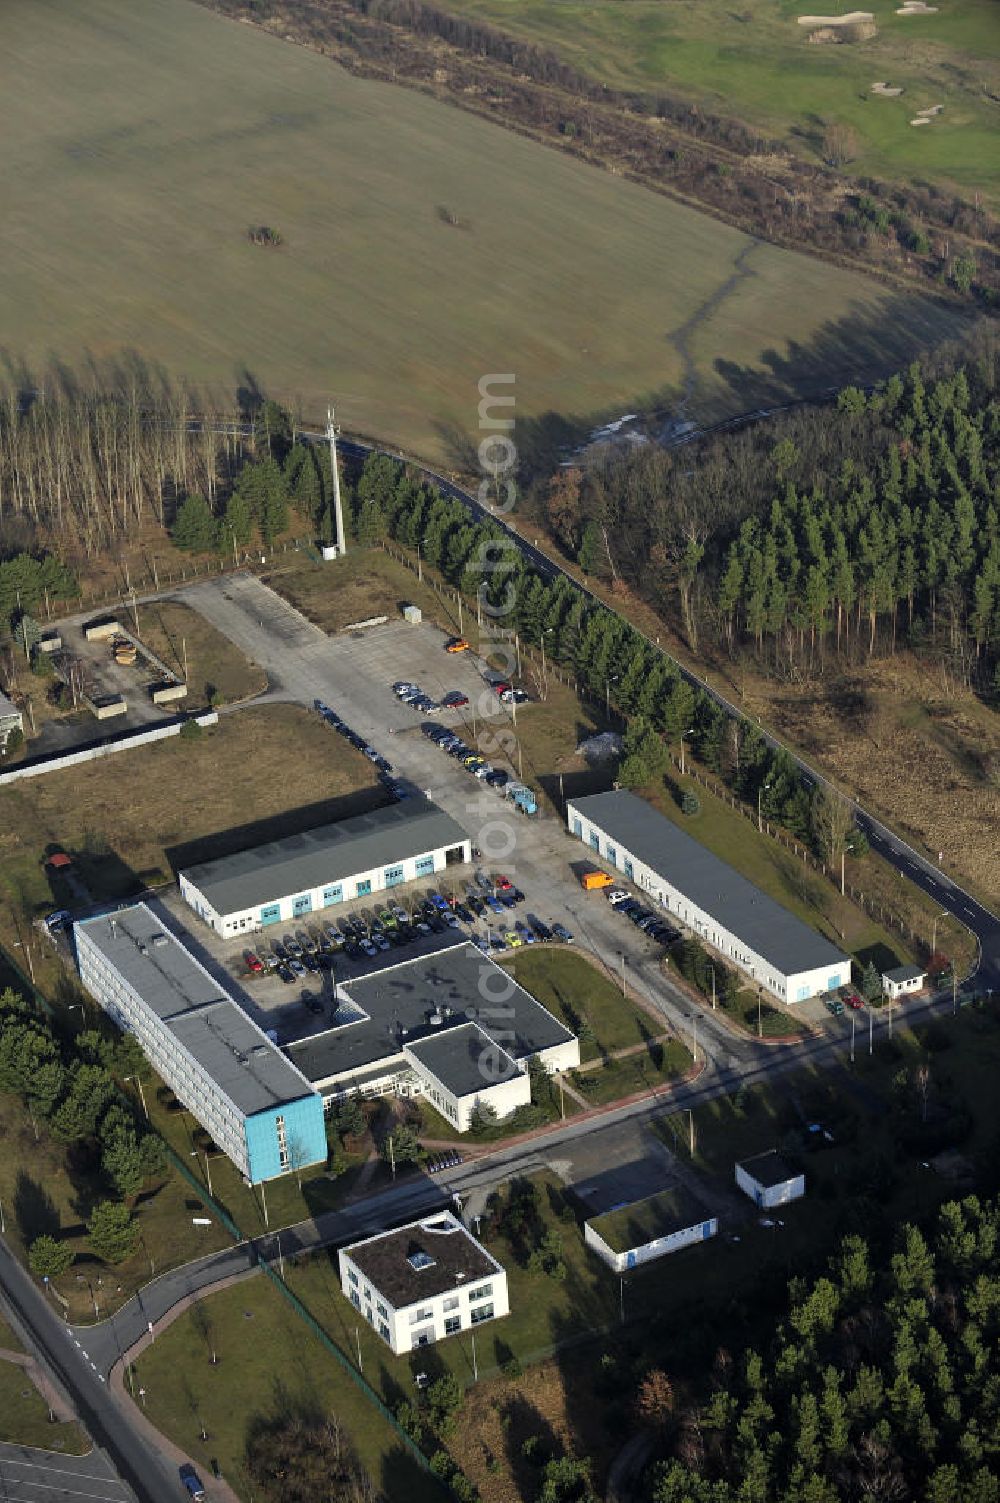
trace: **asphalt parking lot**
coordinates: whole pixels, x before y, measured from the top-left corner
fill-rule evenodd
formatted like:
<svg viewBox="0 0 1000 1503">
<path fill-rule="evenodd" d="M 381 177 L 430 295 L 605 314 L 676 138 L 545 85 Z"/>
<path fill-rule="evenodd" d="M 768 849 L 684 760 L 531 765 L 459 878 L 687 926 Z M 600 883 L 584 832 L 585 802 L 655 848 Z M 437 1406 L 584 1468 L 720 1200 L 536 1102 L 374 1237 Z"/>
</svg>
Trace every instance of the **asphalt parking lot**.
<svg viewBox="0 0 1000 1503">
<path fill-rule="evenodd" d="M 134 1495 L 118 1477 L 102 1452 L 95 1450 L 84 1456 L 65 1456 L 24 1446 L 1 1443 L 0 1448 L 0 1498 L 6 1503 L 90 1503 L 134 1503 Z"/>
</svg>

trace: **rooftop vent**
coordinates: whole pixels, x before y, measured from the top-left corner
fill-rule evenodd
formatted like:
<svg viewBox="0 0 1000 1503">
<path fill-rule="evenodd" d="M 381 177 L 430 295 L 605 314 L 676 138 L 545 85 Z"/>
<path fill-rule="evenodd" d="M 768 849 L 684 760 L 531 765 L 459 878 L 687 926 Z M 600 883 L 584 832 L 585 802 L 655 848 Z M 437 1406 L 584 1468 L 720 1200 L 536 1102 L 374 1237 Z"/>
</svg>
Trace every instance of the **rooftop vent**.
<svg viewBox="0 0 1000 1503">
<path fill-rule="evenodd" d="M 157 933 L 152 940 L 153 945 L 157 947 L 165 947 L 168 943 L 168 939 L 166 935 L 162 933 Z"/>
<path fill-rule="evenodd" d="M 416 1272 L 434 1266 L 435 1260 L 424 1250 L 420 1248 L 416 1248 L 408 1255 L 407 1260 L 412 1269 Z"/>
</svg>

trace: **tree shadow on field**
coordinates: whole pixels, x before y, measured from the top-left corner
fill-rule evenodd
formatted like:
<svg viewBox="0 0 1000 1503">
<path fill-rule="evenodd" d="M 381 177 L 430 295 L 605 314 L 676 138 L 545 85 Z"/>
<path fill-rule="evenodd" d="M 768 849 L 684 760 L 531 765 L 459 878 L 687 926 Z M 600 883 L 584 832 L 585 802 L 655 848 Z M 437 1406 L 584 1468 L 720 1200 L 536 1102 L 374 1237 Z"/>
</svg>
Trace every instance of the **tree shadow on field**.
<svg viewBox="0 0 1000 1503">
<path fill-rule="evenodd" d="M 887 298 L 877 313 L 861 305 L 822 326 L 808 342 L 790 341 L 784 350 L 766 349 L 755 363 L 743 364 L 719 357 L 712 367 L 733 399 L 717 405 L 740 412 L 802 399 L 823 397 L 847 383 L 868 384 L 886 377 L 943 340 L 960 338 L 973 322 L 973 315 L 931 298 L 900 294 Z"/>
<path fill-rule="evenodd" d="M 25 1170 L 20 1169 L 16 1178 L 13 1199 L 13 1208 L 19 1232 L 24 1243 L 29 1244 L 42 1235 L 59 1237 L 61 1222 L 59 1212 L 52 1198 L 42 1184 L 32 1178 Z"/>
</svg>

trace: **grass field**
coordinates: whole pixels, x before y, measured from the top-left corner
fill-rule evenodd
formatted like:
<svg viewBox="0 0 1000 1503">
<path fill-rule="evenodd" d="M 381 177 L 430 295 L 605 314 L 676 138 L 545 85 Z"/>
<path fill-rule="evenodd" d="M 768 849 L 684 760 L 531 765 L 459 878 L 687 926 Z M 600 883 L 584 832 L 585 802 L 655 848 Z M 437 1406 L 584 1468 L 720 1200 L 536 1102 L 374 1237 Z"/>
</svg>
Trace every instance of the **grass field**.
<svg viewBox="0 0 1000 1503">
<path fill-rule="evenodd" d="M 195 610 L 175 601 L 153 601 L 140 611 L 140 628 L 142 641 L 165 662 L 168 668 L 183 677 L 187 674 L 189 689 L 187 705 L 192 708 L 208 703 L 227 703 L 247 698 L 267 688 L 266 675 L 260 667 L 251 663 L 237 647 Z"/>
<path fill-rule="evenodd" d="M 42 863 L 47 847 L 55 843 L 70 852 L 94 897 L 119 898 L 135 893 L 137 880 L 154 883 L 170 880 L 174 860 L 189 865 L 212 854 L 235 849 L 385 802 L 369 762 L 329 731 L 316 716 L 284 704 L 240 710 L 194 739 L 176 738 L 9 786 L 0 793 L 0 852 L 4 886 L 16 885 L 33 908 L 51 907 L 54 899 Z M 182 788 L 197 788 L 195 800 L 179 796 Z"/>
<path fill-rule="evenodd" d="M 836 46 L 811 44 L 796 18 L 801 14 L 842 15 L 850 6 L 808 6 L 793 0 L 755 0 L 735 8 L 720 0 L 569 0 L 458 0 L 450 9 L 480 18 L 553 49 L 576 66 L 610 84 L 681 94 L 720 114 L 745 119 L 807 154 L 819 157 L 825 124 L 835 121 L 851 125 L 862 147 L 851 169 L 866 174 L 944 183 L 1000 201 L 1000 157 L 996 150 L 996 94 L 1000 81 L 1000 25 L 993 0 L 953 0 L 930 15 L 900 17 L 896 0 L 867 0 L 864 7 L 875 15 L 879 34 L 870 41 Z M 908 123 L 920 109 L 940 103 L 945 109 L 929 128 L 915 129 Z M 901 98 L 874 97 L 869 90 L 875 80 L 904 88 Z"/>
<path fill-rule="evenodd" d="M 863 277 L 753 241 L 705 216 L 417 93 L 355 78 L 319 56 L 180 0 L 95 0 L 83 8 L 67 0 L 11 0 L 0 18 L 0 116 L 5 142 L 0 194 L 18 208 L 0 224 L 0 255 L 8 270 L 0 302 L 8 363 L 36 375 L 51 362 L 129 365 L 135 358 L 223 394 L 257 383 L 315 416 L 334 398 L 342 424 L 440 458 L 477 429 L 478 381 L 486 371 L 515 372 L 518 418 L 616 413 L 658 395 L 698 389 L 700 412 L 746 405 L 747 386 L 766 362 L 789 388 L 899 367 L 908 350 L 953 327 L 953 317 L 916 298 L 897 298 Z M 246 227 L 264 222 L 284 236 L 279 250 L 251 245 Z M 724 380 L 713 367 L 723 356 L 731 373 Z"/>
<path fill-rule="evenodd" d="M 504 963 L 520 984 L 578 1035 L 584 1026 L 585 1037 L 581 1038 L 581 1061 L 586 1062 L 647 1041 L 663 1032 L 663 1022 L 623 996 L 620 984 L 579 954 L 562 949 L 537 947 L 519 950 Z"/>
<path fill-rule="evenodd" d="M 84 1455 L 92 1448 L 89 1439 L 77 1424 L 50 1420 L 48 1405 L 20 1365 L 0 1361 L 0 1440 L 73 1455 Z"/>
</svg>

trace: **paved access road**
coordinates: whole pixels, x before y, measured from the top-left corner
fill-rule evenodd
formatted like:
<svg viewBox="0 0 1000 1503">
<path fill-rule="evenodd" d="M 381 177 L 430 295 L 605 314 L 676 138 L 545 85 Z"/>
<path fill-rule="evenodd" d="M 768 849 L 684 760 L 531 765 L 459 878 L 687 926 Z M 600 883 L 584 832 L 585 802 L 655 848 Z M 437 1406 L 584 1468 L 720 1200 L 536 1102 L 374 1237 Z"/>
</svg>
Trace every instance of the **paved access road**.
<svg viewBox="0 0 1000 1503">
<path fill-rule="evenodd" d="M 980 949 L 979 964 L 968 984 L 980 989 L 1000 989 L 1000 918 L 961 887 L 899 835 L 859 805 L 855 804 L 858 825 L 864 832 L 874 850 L 976 936 Z M 454 482 L 415 461 L 406 460 L 445 493 L 461 501 L 478 520 L 490 520 L 504 528 L 528 562 L 543 578 L 550 579 L 562 573 L 576 588 L 611 610 L 566 570 L 523 537 L 502 517 Z M 705 691 L 729 714 L 741 720 L 746 718 L 741 710 L 712 685 L 675 658 L 680 672 L 692 685 Z M 806 784 L 832 786 L 820 772 L 789 747 L 784 747 L 798 766 Z M 351 441 L 341 441 L 340 447 L 352 456 L 363 458 L 372 451 L 400 457 L 391 451 Z M 767 743 L 776 749 L 784 744 L 759 725 Z M 681 435 L 664 445 L 672 448 L 691 441 L 691 435 Z M 314 442 L 326 442 L 323 434 L 306 434 L 306 438 Z M 633 627 L 650 645 L 664 651 L 637 628 Z"/>
<path fill-rule="evenodd" d="M 96 1449 L 82 1457 L 61 1455 L 24 1446 L 0 1443 L 0 1500 L 4 1503 L 134 1503 L 134 1495 L 119 1478 L 107 1458 Z"/>
<path fill-rule="evenodd" d="M 20 1474 L 17 1463 L 25 1458 L 8 1454 L 21 1448 L 6 1448 L 0 1459 L 0 1475 L 7 1484 L 10 1503 L 63 1503 L 63 1497 L 100 1499 L 102 1503 L 178 1503 L 185 1496 L 176 1471 L 130 1425 L 128 1416 L 115 1404 L 95 1363 L 86 1356 L 73 1332 L 69 1330 L 0 1238 L 0 1285 L 29 1345 L 69 1397 L 82 1424 L 107 1459 L 87 1468 L 75 1458 L 51 1458 L 53 1468 L 67 1468 L 63 1481 L 44 1477 L 37 1466 L 33 1477 L 23 1468 L 32 1485 L 13 1487 Z M 101 1482 L 101 1471 L 107 1472 L 106 1482 Z M 70 1473 L 77 1475 L 70 1487 Z"/>
</svg>

